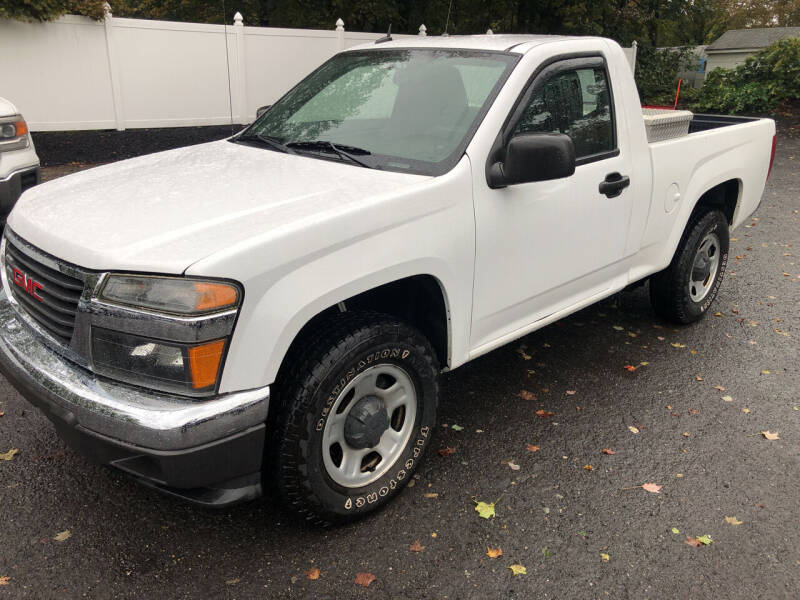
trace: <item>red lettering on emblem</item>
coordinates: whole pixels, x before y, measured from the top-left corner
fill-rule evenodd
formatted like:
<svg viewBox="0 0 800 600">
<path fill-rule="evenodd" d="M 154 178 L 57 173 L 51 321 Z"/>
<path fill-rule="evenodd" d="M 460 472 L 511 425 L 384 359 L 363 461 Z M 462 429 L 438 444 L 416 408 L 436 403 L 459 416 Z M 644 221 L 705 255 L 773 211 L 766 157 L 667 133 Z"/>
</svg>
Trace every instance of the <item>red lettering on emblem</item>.
<svg viewBox="0 0 800 600">
<path fill-rule="evenodd" d="M 44 288 L 41 284 L 21 271 L 17 268 L 13 268 L 13 282 L 38 301 L 42 302 L 43 298 L 38 294 L 38 290 Z"/>
</svg>

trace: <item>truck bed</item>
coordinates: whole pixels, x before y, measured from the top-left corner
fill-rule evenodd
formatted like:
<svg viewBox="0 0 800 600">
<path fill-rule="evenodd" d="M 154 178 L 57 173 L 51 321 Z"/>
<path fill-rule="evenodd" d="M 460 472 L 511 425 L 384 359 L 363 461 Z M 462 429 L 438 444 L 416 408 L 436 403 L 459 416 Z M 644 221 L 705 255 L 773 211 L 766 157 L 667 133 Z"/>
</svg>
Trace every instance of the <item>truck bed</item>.
<svg viewBox="0 0 800 600">
<path fill-rule="evenodd" d="M 749 117 L 724 115 L 702 114 L 695 114 L 690 123 L 689 130 L 689 134 L 739 124 L 756 121 L 759 118 Z"/>
</svg>

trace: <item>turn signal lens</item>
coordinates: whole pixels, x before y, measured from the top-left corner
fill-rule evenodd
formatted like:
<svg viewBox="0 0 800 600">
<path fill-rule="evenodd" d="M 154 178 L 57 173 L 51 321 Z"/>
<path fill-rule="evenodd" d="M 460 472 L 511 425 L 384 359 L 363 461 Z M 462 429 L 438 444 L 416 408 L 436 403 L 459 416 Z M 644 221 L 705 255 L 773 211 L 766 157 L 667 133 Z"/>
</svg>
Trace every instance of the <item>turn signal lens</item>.
<svg viewBox="0 0 800 600">
<path fill-rule="evenodd" d="M 17 137 L 23 136 L 28 133 L 27 123 L 23 120 L 21 120 L 15 123 L 16 129 L 16 133 Z"/>
<path fill-rule="evenodd" d="M 195 282 L 194 285 L 196 292 L 196 300 L 195 309 L 198 311 L 205 311 L 223 308 L 237 304 L 237 289 L 227 284 L 204 282 Z"/>
<path fill-rule="evenodd" d="M 219 340 L 201 345 L 188 348 L 188 355 L 193 389 L 202 389 L 215 385 L 219 371 L 219 368 L 225 346 L 225 340 Z"/>
</svg>

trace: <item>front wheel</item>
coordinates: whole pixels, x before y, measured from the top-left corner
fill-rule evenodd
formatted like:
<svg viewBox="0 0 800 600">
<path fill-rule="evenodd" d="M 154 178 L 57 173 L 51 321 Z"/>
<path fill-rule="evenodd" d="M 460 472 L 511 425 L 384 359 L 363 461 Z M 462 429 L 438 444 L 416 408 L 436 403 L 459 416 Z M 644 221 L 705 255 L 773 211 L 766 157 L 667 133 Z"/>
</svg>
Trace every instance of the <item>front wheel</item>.
<svg viewBox="0 0 800 600">
<path fill-rule="evenodd" d="M 276 463 L 277 484 L 282 496 L 290 508 L 308 520 L 324 525 L 357 518 L 388 502 L 406 485 L 416 469 L 429 442 L 435 422 L 438 396 L 438 364 L 430 344 L 416 329 L 389 316 L 375 313 L 343 313 L 327 322 L 317 336 L 306 340 L 280 383 L 278 392 L 282 413 L 278 421 Z"/>
<path fill-rule="evenodd" d="M 726 217 L 720 211 L 712 210 L 696 218 L 690 223 L 668 268 L 652 276 L 650 280 L 650 297 L 652 306 L 658 315 L 674 323 L 687 324 L 701 319 L 713 302 L 723 279 L 729 250 L 729 231 Z"/>
</svg>

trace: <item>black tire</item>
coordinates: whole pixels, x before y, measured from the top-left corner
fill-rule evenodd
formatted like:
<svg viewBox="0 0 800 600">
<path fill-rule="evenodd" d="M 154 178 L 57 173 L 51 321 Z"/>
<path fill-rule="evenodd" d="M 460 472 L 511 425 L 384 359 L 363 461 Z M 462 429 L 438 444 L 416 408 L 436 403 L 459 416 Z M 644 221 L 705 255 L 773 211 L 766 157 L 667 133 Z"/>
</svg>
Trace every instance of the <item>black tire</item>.
<svg viewBox="0 0 800 600">
<path fill-rule="evenodd" d="M 656 313 L 666 320 L 680 324 L 687 324 L 697 321 L 703 317 L 715 299 L 724 276 L 729 250 L 729 232 L 727 218 L 717 209 L 695 215 L 685 230 L 675 254 L 668 268 L 652 276 L 649 285 L 651 303 Z M 710 234 L 715 235 L 719 243 L 719 258 L 715 274 L 711 275 L 710 287 L 705 296 L 696 301 L 692 298 L 690 278 L 695 264 L 695 260 L 699 247 Z"/>
<path fill-rule="evenodd" d="M 291 361 L 284 375 L 279 377 L 277 398 L 281 411 L 276 422 L 273 467 L 278 490 L 287 506 L 304 519 L 316 525 L 325 526 L 356 519 L 384 505 L 400 492 L 415 472 L 432 435 L 436 417 L 439 365 L 430 343 L 419 331 L 393 317 L 377 313 L 348 313 L 339 314 L 322 324 L 317 332 L 303 340 L 298 351 L 287 359 Z M 323 433 L 327 421 L 333 414 L 331 407 L 347 384 L 367 369 L 386 364 L 400 367 L 409 377 L 416 394 L 416 412 L 409 439 L 391 466 L 379 479 L 362 487 L 344 487 L 331 478 L 324 463 Z"/>
</svg>

